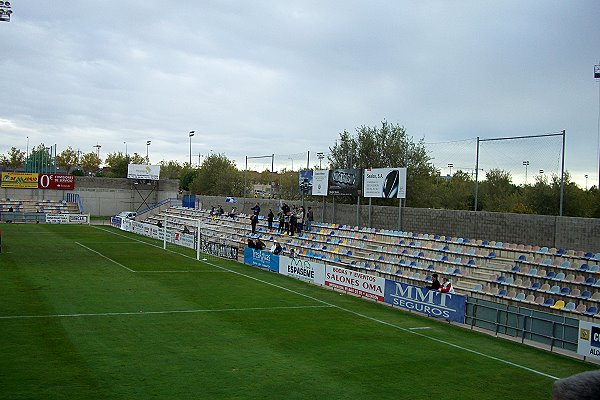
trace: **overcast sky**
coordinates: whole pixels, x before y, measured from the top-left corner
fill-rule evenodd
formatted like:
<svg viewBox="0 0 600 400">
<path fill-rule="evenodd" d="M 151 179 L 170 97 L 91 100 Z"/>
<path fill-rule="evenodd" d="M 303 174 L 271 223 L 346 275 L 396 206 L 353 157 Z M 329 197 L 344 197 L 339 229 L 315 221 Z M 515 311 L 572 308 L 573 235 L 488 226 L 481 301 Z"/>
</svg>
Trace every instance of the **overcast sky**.
<svg viewBox="0 0 600 400">
<path fill-rule="evenodd" d="M 306 165 L 306 152 L 311 151 L 311 166 L 318 163 L 314 154 L 328 151 L 343 130 L 353 131 L 360 125 L 378 125 L 384 120 L 403 125 L 411 136 L 429 143 L 453 142 L 449 145 L 432 145 L 432 155 L 440 168 L 452 162 L 459 167 L 474 168 L 474 139 L 529 135 L 566 131 L 566 167 L 579 183 L 587 173 L 591 183 L 598 181 L 598 146 L 599 84 L 593 79 L 593 66 L 600 63 L 600 1 L 482 1 L 281 1 L 182 1 L 14 0 L 12 22 L 0 24 L 1 71 L 0 112 L 0 153 L 5 154 L 13 145 L 25 151 L 27 136 L 31 145 L 57 145 L 59 152 L 69 145 L 84 152 L 96 151 L 92 146 L 101 144 L 101 157 L 119 151 L 146 154 L 146 140 L 152 140 L 149 150 L 151 162 L 174 159 L 183 162 L 189 160 L 189 130 L 197 132 L 192 139 L 193 164 L 198 162 L 198 154 L 223 153 L 243 168 L 245 156 L 275 154 L 276 168 Z M 532 157 L 531 169 L 537 171 L 536 159 L 559 158 L 560 142 L 549 139 L 530 145 L 521 157 L 510 146 L 500 147 L 488 161 L 493 164 L 513 155 L 512 163 L 519 165 L 528 157 Z"/>
</svg>

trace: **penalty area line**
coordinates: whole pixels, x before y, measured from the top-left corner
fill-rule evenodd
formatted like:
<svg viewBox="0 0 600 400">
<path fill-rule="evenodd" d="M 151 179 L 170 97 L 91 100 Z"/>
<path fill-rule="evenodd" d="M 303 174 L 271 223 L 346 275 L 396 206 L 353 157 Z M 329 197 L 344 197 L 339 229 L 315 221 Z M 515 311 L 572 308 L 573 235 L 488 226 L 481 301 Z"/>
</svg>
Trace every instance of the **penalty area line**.
<svg viewBox="0 0 600 400">
<path fill-rule="evenodd" d="M 129 271 L 129 272 L 136 273 L 136 271 L 131 269 L 124 265 L 106 256 L 101 253 L 86 246 L 78 242 L 74 242 L 78 245 L 102 257 L 119 266 Z"/>
</svg>

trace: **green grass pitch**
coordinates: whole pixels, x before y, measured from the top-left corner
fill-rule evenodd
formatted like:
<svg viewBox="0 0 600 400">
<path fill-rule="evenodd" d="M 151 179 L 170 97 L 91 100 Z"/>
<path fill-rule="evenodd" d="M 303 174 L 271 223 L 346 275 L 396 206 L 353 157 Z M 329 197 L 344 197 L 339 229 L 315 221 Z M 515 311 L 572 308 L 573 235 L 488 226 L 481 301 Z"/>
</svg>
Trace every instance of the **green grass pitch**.
<svg viewBox="0 0 600 400">
<path fill-rule="evenodd" d="M 3 224 L 0 260 L 0 399 L 428 399 L 439 397 L 450 399 L 549 399 L 554 377 L 565 377 L 597 366 L 449 325 L 435 319 L 418 316 L 300 282 L 290 278 L 236 263 L 212 258 L 207 262 L 196 261 L 194 252 L 171 247 L 164 251 L 160 242 L 107 227 Z"/>
</svg>

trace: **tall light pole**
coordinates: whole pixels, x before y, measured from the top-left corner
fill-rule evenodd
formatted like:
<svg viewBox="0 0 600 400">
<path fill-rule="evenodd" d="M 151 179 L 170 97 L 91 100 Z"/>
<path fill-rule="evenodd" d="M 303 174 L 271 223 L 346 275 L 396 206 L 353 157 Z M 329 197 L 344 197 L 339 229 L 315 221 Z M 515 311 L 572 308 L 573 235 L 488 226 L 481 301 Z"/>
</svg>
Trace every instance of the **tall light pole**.
<svg viewBox="0 0 600 400">
<path fill-rule="evenodd" d="M 585 182 L 586 192 L 588 189 L 588 174 L 583 175 L 585 176 L 585 180 L 586 184 Z"/>
<path fill-rule="evenodd" d="M 293 163 L 293 158 L 289 157 L 288 158 L 290 161 L 291 159 L 291 168 L 292 172 L 294 170 Z"/>
<path fill-rule="evenodd" d="M 600 64 L 594 66 L 594 77 L 597 81 L 599 85 L 599 95 L 598 116 L 598 121 L 597 125 L 598 133 L 598 166 L 597 170 L 598 174 L 598 188 L 600 188 Z"/>
<path fill-rule="evenodd" d="M 189 155 L 189 159 L 190 169 L 192 165 L 192 137 L 194 136 L 195 132 L 193 130 L 189 132 L 189 148 L 190 146 Z"/>
<path fill-rule="evenodd" d="M 125 144 L 125 153 L 126 161 L 128 161 L 128 152 L 127 143 L 126 141 L 122 142 Z"/>
<path fill-rule="evenodd" d="M 149 146 L 151 145 L 151 141 L 149 139 L 146 143 L 147 149 L 147 154 L 146 158 L 147 160 L 147 164 L 149 164 Z"/>
<path fill-rule="evenodd" d="M 525 185 L 527 185 L 528 169 L 529 164 L 530 166 L 530 162 L 527 160 L 523 161 L 523 163 L 525 167 Z"/>
<path fill-rule="evenodd" d="M 319 160 L 319 169 L 323 169 L 322 168 L 321 162 L 324 157 L 324 153 L 320 152 L 317 153 L 317 157 Z"/>
<path fill-rule="evenodd" d="M 452 164 L 454 163 L 448 163 L 449 172 L 449 176 L 452 177 L 452 169 L 454 165 Z"/>
</svg>

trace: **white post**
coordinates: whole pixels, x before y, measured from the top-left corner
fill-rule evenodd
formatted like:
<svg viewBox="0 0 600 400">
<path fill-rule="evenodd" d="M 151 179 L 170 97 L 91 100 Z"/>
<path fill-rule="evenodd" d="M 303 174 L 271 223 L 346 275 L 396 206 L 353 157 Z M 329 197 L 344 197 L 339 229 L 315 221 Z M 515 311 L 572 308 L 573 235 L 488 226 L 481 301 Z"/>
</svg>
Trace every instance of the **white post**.
<svg viewBox="0 0 600 400">
<path fill-rule="evenodd" d="M 163 230 L 163 249 L 166 249 L 167 241 L 167 218 L 166 215 L 164 219 Z"/>
<path fill-rule="evenodd" d="M 196 245 L 197 255 L 196 253 L 197 259 L 198 260 L 200 260 L 200 226 L 201 222 L 200 219 L 198 219 L 197 224 L 197 228 Z"/>
</svg>

